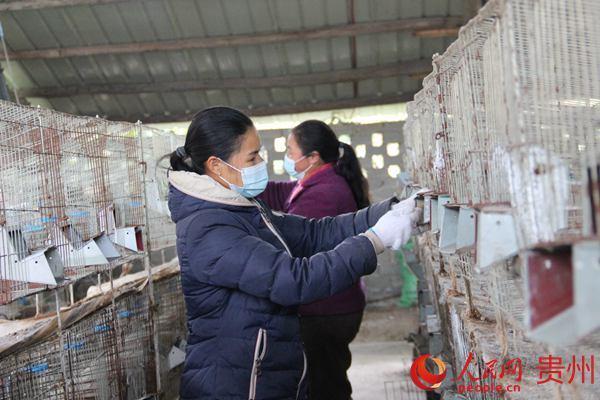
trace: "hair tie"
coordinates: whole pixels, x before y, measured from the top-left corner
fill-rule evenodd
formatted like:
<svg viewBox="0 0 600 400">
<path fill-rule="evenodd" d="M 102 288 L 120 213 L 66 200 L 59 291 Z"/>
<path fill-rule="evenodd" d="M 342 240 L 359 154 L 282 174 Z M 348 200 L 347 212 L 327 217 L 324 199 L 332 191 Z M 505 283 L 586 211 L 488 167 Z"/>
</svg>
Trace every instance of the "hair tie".
<svg viewBox="0 0 600 400">
<path fill-rule="evenodd" d="M 342 158 L 344 155 L 344 148 L 342 144 L 340 142 L 339 149 L 339 158 Z"/>
<path fill-rule="evenodd" d="M 175 152 L 180 158 L 184 159 L 187 157 L 187 153 L 184 147 L 182 146 L 181 146 L 177 148 Z"/>
</svg>

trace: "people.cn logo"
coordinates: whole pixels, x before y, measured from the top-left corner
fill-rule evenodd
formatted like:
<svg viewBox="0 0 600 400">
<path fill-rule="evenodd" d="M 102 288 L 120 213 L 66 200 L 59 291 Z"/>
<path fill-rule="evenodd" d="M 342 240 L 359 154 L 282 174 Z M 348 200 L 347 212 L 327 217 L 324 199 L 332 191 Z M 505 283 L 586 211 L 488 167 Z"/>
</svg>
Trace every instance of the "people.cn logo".
<svg viewBox="0 0 600 400">
<path fill-rule="evenodd" d="M 425 354 L 414 360 L 410 371 L 411 377 L 416 386 L 424 390 L 433 390 L 439 387 L 446 376 L 446 367 L 444 362 L 438 358 L 432 357 L 428 354 Z M 437 368 L 437 373 L 432 373 L 427 369 L 426 362 L 428 358 L 431 358 Z"/>
</svg>

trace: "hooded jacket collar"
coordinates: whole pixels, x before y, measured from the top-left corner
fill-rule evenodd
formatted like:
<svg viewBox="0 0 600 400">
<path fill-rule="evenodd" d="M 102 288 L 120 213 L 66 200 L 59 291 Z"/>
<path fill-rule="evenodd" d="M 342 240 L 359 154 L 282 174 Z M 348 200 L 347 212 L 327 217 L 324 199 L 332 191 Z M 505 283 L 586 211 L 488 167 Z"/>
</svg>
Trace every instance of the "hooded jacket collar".
<svg viewBox="0 0 600 400">
<path fill-rule="evenodd" d="M 230 189 L 224 187 L 208 175 L 200 175 L 196 173 L 184 171 L 169 171 L 168 178 L 169 183 L 179 191 L 195 198 L 221 204 L 236 206 L 254 207 L 256 205 L 253 202 L 236 192 Z"/>
</svg>

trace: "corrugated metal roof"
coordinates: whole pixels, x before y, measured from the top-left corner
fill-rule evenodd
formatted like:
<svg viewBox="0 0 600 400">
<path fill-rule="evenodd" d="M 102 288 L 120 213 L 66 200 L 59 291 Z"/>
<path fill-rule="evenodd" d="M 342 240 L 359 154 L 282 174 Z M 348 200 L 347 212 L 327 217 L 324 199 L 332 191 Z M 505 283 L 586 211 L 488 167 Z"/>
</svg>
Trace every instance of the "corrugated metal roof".
<svg viewBox="0 0 600 400">
<path fill-rule="evenodd" d="M 9 49 L 15 51 L 160 41 L 191 38 L 301 30 L 346 24 L 348 20 L 347 0 L 172 0 L 168 1 L 153 0 L 149 1 L 129 1 L 110 4 L 85 5 L 5 12 L 0 16 Z M 220 48 L 86 56 L 50 59 L 18 60 L 24 76 L 15 75 L 16 85 L 21 88 L 83 86 L 95 84 L 175 82 L 211 78 L 216 79 L 284 76 L 352 68 L 350 36 L 333 38 Z M 225 104 L 245 109 L 279 105 L 312 104 L 335 99 L 351 99 L 354 95 L 352 81 L 311 86 L 167 92 L 130 94 L 87 94 L 49 99 L 51 106 L 59 110 L 78 114 L 107 116 L 111 118 L 147 118 L 152 116 L 185 114 L 213 104 Z M 448 37 L 436 38 L 416 37 L 410 32 L 388 33 L 356 36 L 356 67 L 382 65 L 431 57 L 435 52 L 442 52 L 453 39 Z M 381 0 L 367 1 L 355 0 L 355 22 L 381 21 L 408 18 L 463 15 L 463 0 Z M 415 92 L 420 88 L 420 80 L 405 75 L 358 81 L 358 98 Z"/>
</svg>

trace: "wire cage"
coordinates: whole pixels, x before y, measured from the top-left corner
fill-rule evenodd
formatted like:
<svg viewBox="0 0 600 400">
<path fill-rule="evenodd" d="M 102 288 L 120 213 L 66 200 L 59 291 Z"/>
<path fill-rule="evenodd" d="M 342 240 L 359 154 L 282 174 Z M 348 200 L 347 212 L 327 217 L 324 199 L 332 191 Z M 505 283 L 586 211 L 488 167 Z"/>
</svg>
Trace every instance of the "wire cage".
<svg viewBox="0 0 600 400">
<path fill-rule="evenodd" d="M 179 375 L 181 372 L 181 365 L 169 360 L 169 356 L 174 352 L 185 351 L 184 343 L 187 337 L 186 316 L 186 311 L 181 289 L 181 279 L 179 274 L 170 278 L 159 281 L 154 286 L 158 308 L 157 309 L 158 349 L 160 357 L 160 370 L 162 386 L 162 391 L 168 399 L 170 397 L 176 397 L 179 392 Z"/>
<path fill-rule="evenodd" d="M 144 248 L 143 230 L 147 229 L 150 234 L 149 243 L 152 248 L 158 249 L 175 245 L 175 231 L 166 206 L 166 175 L 158 177 L 164 170 L 155 166 L 159 158 L 173 150 L 182 139 L 173 134 L 135 124 L 107 121 L 97 118 L 80 117 L 45 109 L 22 106 L 3 101 L 0 105 L 0 216 L 0 304 L 6 304 L 17 298 L 50 287 L 70 283 L 91 273 L 113 268 L 141 255 Z M 140 132 L 150 132 L 149 139 L 144 142 Z M 144 205 L 147 194 L 149 209 L 147 214 Z M 144 182 L 144 176 L 151 178 Z"/>
<path fill-rule="evenodd" d="M 409 106 L 405 135 L 415 160 L 411 163 L 414 174 L 424 186 L 451 194 L 454 202 L 470 204 L 509 202 L 513 209 L 519 242 L 522 248 L 541 243 L 579 237 L 582 231 L 582 163 L 591 148 L 596 155 L 600 139 L 597 132 L 600 115 L 600 43 L 591 39 L 600 36 L 600 29 L 596 22 L 600 16 L 600 3 L 592 0 L 582 0 L 574 2 L 511 0 L 488 2 L 476 17 L 460 30 L 458 39 L 443 55 L 434 57 L 434 72 L 423 80 L 423 88 Z"/>
<path fill-rule="evenodd" d="M 524 282 L 521 273 L 520 263 L 504 262 L 494 266 L 490 274 L 491 286 L 491 295 L 490 299 L 497 313 L 496 315 L 508 322 L 513 326 L 520 330 L 524 330 L 525 306 Z"/>
<path fill-rule="evenodd" d="M 498 346 L 498 333 L 493 324 L 485 321 L 477 321 L 472 319 L 464 318 L 465 314 L 468 310 L 463 307 L 452 304 L 449 308 L 449 320 L 452 344 L 454 351 L 454 369 L 458 392 L 470 399 L 481 399 L 481 400 L 506 398 L 504 392 L 495 390 L 498 384 L 507 383 L 516 383 L 513 381 L 503 382 L 502 367 L 510 355 L 514 357 L 514 353 L 507 353 L 506 346 Z M 470 391 L 463 392 L 458 385 L 470 386 L 487 385 L 492 390 L 484 391 Z M 527 392 L 528 397 L 532 392 Z"/>
<path fill-rule="evenodd" d="M 1 357 L 0 362 L 0 399 L 6 400 L 29 399 L 35 400 L 50 399 L 65 399 L 65 382 L 63 378 L 61 359 L 61 347 L 59 338 L 55 336 L 51 339 L 9 356 Z"/>
<path fill-rule="evenodd" d="M 9 355 L 3 356 L 0 361 L 0 394 L 2 399 L 107 399 L 140 399 L 156 393 L 155 363 L 152 328 L 148 291 L 147 287 L 141 291 L 130 293 L 118 299 L 114 304 L 98 309 L 40 342 L 15 350 Z M 183 324 L 177 317 L 169 319 L 174 326 Z M 170 335 L 171 331 L 167 330 L 162 335 Z"/>
<path fill-rule="evenodd" d="M 142 149 L 146 172 L 145 188 L 148 202 L 148 229 L 150 245 L 154 251 L 175 245 L 175 228 L 170 218 L 170 214 L 167 203 L 168 186 L 167 177 L 167 171 L 169 167 L 169 160 L 167 156 L 183 143 L 185 137 L 147 127 L 142 127 L 143 142 Z"/>
<path fill-rule="evenodd" d="M 101 124 L 100 119 L 79 117 L 43 109 L 36 109 L 46 136 L 51 136 L 53 147 L 52 154 L 45 153 L 43 159 L 48 159 L 52 162 L 45 161 L 48 166 L 42 166 L 56 183 L 51 189 L 51 194 L 60 205 L 54 214 L 55 221 L 50 238 L 51 242 L 60 249 L 59 254 L 65 265 L 64 275 L 66 279 L 73 281 L 107 266 L 107 260 L 102 257 L 94 257 L 84 252 L 93 245 L 89 242 L 102 234 L 97 215 L 99 209 L 106 207 L 106 191 L 103 185 L 102 165 L 99 161 L 101 156 L 101 148 L 98 144 L 101 133 L 98 128 Z"/>
<path fill-rule="evenodd" d="M 434 56 L 432 73 L 423 80 L 423 88 L 408 105 L 404 135 L 408 151 L 406 164 L 419 184 L 449 195 L 452 203 L 464 204 L 478 210 L 484 210 L 480 205 L 500 205 L 497 209 L 510 215 L 510 236 L 513 222 L 516 245 L 502 257 L 511 257 L 531 248 L 554 248 L 557 243 L 575 243 L 587 235 L 597 236 L 597 207 L 596 182 L 600 141 L 600 35 L 600 2 L 592 0 L 561 1 L 557 0 L 490 0 L 459 33 L 458 38 L 443 54 Z M 536 356 L 549 350 L 524 335 L 531 333 L 525 323 L 527 308 L 523 275 L 525 270 L 522 258 L 498 260 L 483 273 L 476 272 L 472 249 L 467 245 L 447 259 L 448 277 L 429 277 L 430 283 L 437 285 L 435 279 L 450 281 L 439 283 L 438 288 L 452 287 L 466 294 L 466 312 L 449 311 L 455 351 L 460 364 L 469 348 L 479 349 L 486 357 L 521 357 L 530 365 L 536 364 Z M 589 387 L 549 390 L 530 379 L 522 386 L 531 386 L 521 398 L 546 398 L 561 395 L 565 398 L 594 398 Z M 427 233 L 420 238 L 419 252 L 425 265 L 436 265 L 439 248 L 434 235 Z M 574 346 L 574 352 L 597 353 L 597 341 L 591 346 Z M 451 281 L 463 277 L 464 286 Z M 519 398 L 519 394 L 507 394 L 511 398 Z"/>
<path fill-rule="evenodd" d="M 140 399 L 156 392 L 155 357 L 153 343 L 149 302 L 148 286 L 143 291 L 120 298 L 115 304 L 116 309 L 117 341 L 117 350 L 119 354 L 120 364 L 124 393 L 120 398 L 131 400 Z"/>
<path fill-rule="evenodd" d="M 62 260 L 58 253 L 69 254 L 63 242 L 53 242 L 52 238 L 58 234 L 60 224 L 64 221 L 66 216 L 65 203 L 60 176 L 60 138 L 58 132 L 43 125 L 42 114 L 34 109 L 4 103 L 0 109 L 0 128 L 3 133 L 0 143 L 0 154 L 2 205 L 0 231 L 0 302 L 5 303 L 17 297 L 42 288 L 47 284 L 56 284 L 56 279 L 64 275 Z M 33 273 L 38 265 L 44 262 L 49 270 L 44 276 Z M 41 253 L 32 258 L 35 252 Z"/>
<path fill-rule="evenodd" d="M 398 379 L 384 382 L 385 400 L 425 400 L 427 397 L 426 392 L 418 388 L 412 381 L 409 373 L 405 371 Z"/>
<path fill-rule="evenodd" d="M 47 311 L 54 297 L 56 314 L 42 331 L 36 331 L 35 337 L 19 330 L 19 343 L 4 347 L 14 339 L 0 337 L 3 353 L 0 359 L 0 399 L 140 399 L 157 394 L 161 377 L 167 389 L 176 394 L 179 370 L 169 367 L 169 357 L 173 347 L 184 349 L 186 333 L 185 312 L 179 276 L 171 274 L 166 280 L 148 281 L 135 290 L 118 291 L 113 289 L 113 274 L 109 273 L 111 292 L 100 294 L 102 301 L 86 299 L 80 303 L 74 303 L 72 290 L 70 306 L 64 309 L 68 288 L 64 287 L 92 273 L 99 273 L 148 256 L 149 251 L 175 245 L 175 230 L 166 205 L 166 170 L 157 166 L 157 161 L 178 146 L 183 138 L 138 124 L 115 123 L 96 118 L 81 117 L 0 101 L 0 305 L 20 306 L 14 300 L 41 290 L 53 289 L 55 296 L 35 296 L 36 312 Z M 152 273 L 149 261 L 145 263 L 148 275 Z M 26 325 L 32 321 L 20 321 L 16 326 Z M 122 268 L 122 275 L 130 272 L 128 268 Z M 25 302 L 31 308 L 32 300 Z"/>
<path fill-rule="evenodd" d="M 439 115 L 441 122 L 441 130 L 435 134 L 442 148 L 442 157 L 448 171 L 446 175 L 448 191 L 452 196 L 454 202 L 462 204 L 478 204 L 490 201 L 499 201 L 491 196 L 491 183 L 487 174 L 489 147 L 496 139 L 487 134 L 487 129 L 484 102 L 486 97 L 484 79 L 482 48 L 489 38 L 491 30 L 497 18 L 495 7 L 487 7 L 477 17 L 462 28 L 459 37 L 446 51 L 442 56 L 434 56 L 433 63 L 438 91 Z"/>
<path fill-rule="evenodd" d="M 114 207 L 115 223 L 116 227 L 135 227 L 144 225 L 143 200 L 142 157 L 139 139 L 141 125 L 103 121 L 106 134 L 106 139 L 102 148 L 104 157 L 106 161 L 108 196 Z"/>
<path fill-rule="evenodd" d="M 495 320 L 495 315 L 496 311 L 491 300 L 493 294 L 491 286 L 491 278 L 489 274 L 482 274 L 475 271 L 475 262 L 472 252 L 464 252 L 454 256 L 454 265 L 463 281 L 462 285 L 467 301 L 469 315 L 471 318 L 482 319 L 491 321 Z"/>
<path fill-rule="evenodd" d="M 507 3 L 506 18 L 498 25 L 507 57 L 504 68 L 508 79 L 514 82 L 505 92 L 507 113 L 514 116 L 508 122 L 509 139 L 513 147 L 506 150 L 503 163 L 508 167 L 511 199 L 515 208 L 517 227 L 521 243 L 529 244 L 579 236 L 581 232 L 581 200 L 582 194 L 581 161 L 587 148 L 598 148 L 597 121 L 599 116 L 597 102 L 600 92 L 599 63 L 600 47 L 593 37 L 598 37 L 600 30 L 596 22 L 600 16 L 600 5 L 594 1 L 579 1 L 571 3 L 550 0 L 541 2 L 514 1 Z M 552 204 L 551 208 L 542 205 Z"/>
<path fill-rule="evenodd" d="M 109 399 L 116 398 L 123 389 L 123 382 L 121 378 L 120 352 L 117 344 L 118 338 L 115 334 L 114 309 L 110 306 L 99 310 L 81 320 L 63 331 L 64 342 L 63 349 L 60 353 L 64 356 L 66 383 L 68 398 L 81 399 Z"/>
<path fill-rule="evenodd" d="M 445 178 L 446 168 L 443 157 L 441 143 L 437 139 L 441 130 L 441 123 L 436 84 L 433 72 L 423 79 L 423 89 L 416 94 L 414 101 L 407 106 L 408 113 L 416 119 L 408 126 L 416 130 L 408 134 L 405 141 L 409 152 L 413 155 L 414 160 L 412 164 L 415 169 L 412 174 L 419 183 L 439 192 L 446 192 L 446 182 Z M 405 125 L 404 133 L 408 132 Z"/>
</svg>

